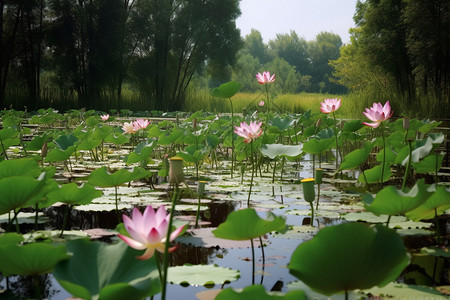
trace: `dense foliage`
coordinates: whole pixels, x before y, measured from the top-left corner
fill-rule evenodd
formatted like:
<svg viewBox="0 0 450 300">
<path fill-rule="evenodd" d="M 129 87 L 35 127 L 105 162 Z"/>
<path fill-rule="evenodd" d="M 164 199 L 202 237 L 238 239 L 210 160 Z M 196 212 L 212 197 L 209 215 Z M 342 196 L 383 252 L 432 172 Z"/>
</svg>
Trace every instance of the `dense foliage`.
<svg viewBox="0 0 450 300">
<path fill-rule="evenodd" d="M 120 108 L 123 87 L 126 82 L 135 83 L 135 87 L 146 100 L 146 106 L 151 109 L 170 110 L 180 109 L 185 92 L 195 74 L 204 67 L 206 61 L 219 66 L 226 66 L 232 62 L 240 44 L 239 30 L 235 27 L 235 20 L 240 13 L 238 0 L 217 1 L 155 0 L 101 0 L 89 1 L 59 0 L 35 0 L 31 1 L 0 1 L 1 14 L 0 55 L 0 107 L 6 106 L 5 95 L 22 93 L 27 100 L 23 104 L 32 109 L 50 105 L 49 100 L 57 98 L 68 99 L 68 108 L 77 107 L 98 108 L 100 99 L 108 99 L 104 106 Z M 50 95 L 56 91 L 58 95 Z"/>
</svg>

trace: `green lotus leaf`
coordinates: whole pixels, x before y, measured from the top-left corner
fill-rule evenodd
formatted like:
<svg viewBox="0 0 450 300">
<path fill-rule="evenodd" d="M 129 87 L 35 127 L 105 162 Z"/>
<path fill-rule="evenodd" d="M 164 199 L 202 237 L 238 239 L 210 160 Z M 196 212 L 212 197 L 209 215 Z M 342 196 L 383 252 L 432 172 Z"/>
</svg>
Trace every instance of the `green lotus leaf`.
<svg viewBox="0 0 450 300">
<path fill-rule="evenodd" d="M 62 260 L 67 259 L 69 256 L 66 251 L 65 245 L 60 245 L 56 246 L 46 243 L 35 243 L 20 245 L 10 243 L 7 245 L 0 247 L 0 257 L 3 257 L 0 261 L 0 270 L 5 276 L 16 275 L 37 275 L 51 272 L 56 264 Z"/>
<path fill-rule="evenodd" d="M 95 186 L 102 187 L 114 187 L 132 181 L 140 179 L 147 176 L 148 172 L 141 168 L 134 168 L 131 172 L 125 169 L 118 170 L 113 173 L 109 173 L 106 167 L 102 167 L 96 170 L 95 170 L 89 175 L 88 179 L 88 183 Z"/>
<path fill-rule="evenodd" d="M 42 196 L 41 192 L 45 184 L 45 180 L 40 180 L 29 177 L 23 176 L 13 176 L 1 179 L 0 180 L 0 215 L 1 215 L 15 209 L 22 207 L 31 205 L 35 202 L 40 200 Z"/>
<path fill-rule="evenodd" d="M 248 286 L 244 288 L 241 292 L 234 291 L 232 288 L 228 288 L 219 293 L 214 300 L 246 300 L 250 299 L 267 300 L 299 300 L 306 299 L 304 292 L 299 290 L 291 291 L 283 295 L 273 294 L 275 295 L 267 294 L 264 288 L 264 286 L 260 285 L 251 285 L 253 286 Z"/>
<path fill-rule="evenodd" d="M 335 138 L 335 134 L 332 128 L 326 128 L 319 131 L 316 136 L 317 139 L 320 140 L 326 139 Z"/>
<path fill-rule="evenodd" d="M 129 142 L 129 138 L 125 135 L 122 133 L 120 128 L 116 128 L 118 129 L 114 131 L 109 134 L 109 135 L 103 140 L 108 143 L 112 143 L 116 145 L 120 145 Z"/>
<path fill-rule="evenodd" d="M 99 124 L 99 125 L 95 127 L 91 136 L 97 139 L 104 140 L 110 135 L 113 129 L 110 125 L 103 124 Z"/>
<path fill-rule="evenodd" d="M 6 140 L 10 139 L 18 135 L 18 131 L 12 128 L 4 128 L 0 130 L 0 139 L 2 142 Z"/>
<path fill-rule="evenodd" d="M 66 160 L 72 155 L 76 148 L 76 146 L 69 146 L 67 149 L 63 150 L 61 150 L 57 148 L 55 148 L 48 152 L 46 159 L 47 162 L 55 162 L 62 161 Z"/>
<path fill-rule="evenodd" d="M 207 148 L 203 145 L 198 145 L 198 151 L 197 149 L 197 145 L 193 144 L 188 146 L 184 149 L 184 151 L 176 153 L 178 157 L 179 155 L 185 162 L 189 162 L 196 163 L 205 158 L 205 156 L 209 153 Z"/>
<path fill-rule="evenodd" d="M 287 130 L 293 126 L 294 120 L 288 117 L 281 118 L 279 117 L 275 117 L 270 120 L 269 123 L 272 127 L 269 128 L 269 131 L 273 133 L 282 133 L 282 132 Z"/>
<path fill-rule="evenodd" d="M 125 159 L 127 164 L 137 163 L 138 162 L 145 161 L 152 153 L 157 144 L 158 143 L 154 140 L 149 139 L 137 145 L 134 151 L 129 154 Z"/>
<path fill-rule="evenodd" d="M 365 126 L 364 125 L 360 120 L 355 120 L 353 121 L 352 121 L 345 123 L 342 130 L 344 131 L 342 132 L 355 132 Z"/>
<path fill-rule="evenodd" d="M 20 234 L 14 233 L 7 233 L 0 235 L 0 247 L 2 247 L 11 244 L 18 244 L 24 241 L 24 237 Z"/>
<path fill-rule="evenodd" d="M 41 136 L 35 136 L 31 141 L 26 144 L 26 149 L 29 150 L 36 151 L 41 150 L 44 144 L 44 143 L 48 141 L 48 138 L 46 134 L 45 134 Z"/>
<path fill-rule="evenodd" d="M 272 159 L 282 156 L 291 157 L 295 157 L 299 156 L 302 152 L 302 145 L 293 145 L 273 144 L 263 144 L 261 149 L 261 153 L 266 156 Z"/>
<path fill-rule="evenodd" d="M 211 94 L 213 97 L 222 98 L 230 98 L 236 94 L 242 87 L 242 86 L 239 82 L 233 81 L 232 81 L 225 83 L 220 85 L 220 86 L 213 89 L 212 88 Z"/>
<path fill-rule="evenodd" d="M 428 186 L 424 183 L 424 179 L 420 179 L 407 193 L 395 188 L 394 186 L 387 186 L 378 192 L 373 202 L 369 199 L 364 197 L 365 204 L 365 208 L 376 215 L 394 215 L 403 214 L 414 209 L 426 201 L 431 194 L 428 190 Z"/>
<path fill-rule="evenodd" d="M 125 243 L 121 242 L 112 245 L 81 239 L 68 241 L 66 245 L 67 249 L 73 256 L 69 259 L 61 262 L 57 264 L 53 272 L 54 276 L 61 286 L 74 296 L 83 299 L 139 299 L 156 294 L 160 289 L 160 284 L 156 261 L 156 255 L 148 260 L 139 260 L 135 257 L 140 255 L 142 251 L 134 250 Z"/>
<path fill-rule="evenodd" d="M 344 159 L 340 166 L 340 170 L 347 170 L 356 169 L 367 160 L 373 147 L 373 143 L 367 142 L 363 145 L 363 148 L 355 150 L 344 156 Z"/>
<path fill-rule="evenodd" d="M 420 161 L 424 157 L 428 156 L 433 149 L 435 145 L 437 145 L 441 144 L 444 140 L 444 136 L 441 132 L 437 134 L 430 134 L 425 138 L 427 139 L 420 140 L 415 142 L 414 148 L 412 152 L 412 159 L 411 161 L 415 163 Z M 409 157 L 409 153 L 408 156 L 402 161 L 402 165 L 406 165 L 408 163 Z"/>
<path fill-rule="evenodd" d="M 424 203 L 412 210 L 406 213 L 406 216 L 410 219 L 415 221 L 431 219 L 431 218 L 435 217 L 436 214 L 439 215 L 443 214 L 446 210 L 450 208 L 450 189 L 446 189 L 444 186 L 440 186 L 432 185 L 432 187 L 428 190 L 434 192 Z"/>
<path fill-rule="evenodd" d="M 91 150 L 99 146 L 102 142 L 102 140 L 90 135 L 86 138 L 86 139 L 80 142 L 77 146 L 78 150 Z"/>
<path fill-rule="evenodd" d="M 377 298 L 379 297 L 385 299 L 418 299 L 447 300 L 449 296 L 446 296 L 438 292 L 435 287 L 412 284 L 408 284 L 393 282 L 383 287 L 376 287 L 366 290 L 359 292 L 365 294 L 360 296 L 360 298 Z"/>
<path fill-rule="evenodd" d="M 34 159 L 30 158 L 20 158 L 22 159 L 7 160 L 0 162 L 0 179 L 12 176 L 26 176 L 36 178 L 42 173 L 38 164 Z"/>
<path fill-rule="evenodd" d="M 370 169 L 364 170 L 364 173 L 366 177 L 368 183 L 377 183 L 380 181 L 381 173 L 381 165 L 378 165 Z M 383 176 L 383 182 L 385 182 L 389 180 L 392 174 L 390 168 L 390 164 L 386 163 L 385 166 Z M 365 183 L 365 179 L 363 174 L 360 174 L 359 178 L 358 179 L 359 182 Z"/>
<path fill-rule="evenodd" d="M 313 138 L 303 144 L 303 151 L 307 153 L 319 154 L 320 153 L 329 150 L 332 146 L 335 141 L 333 138 L 323 139 L 322 139 Z"/>
<path fill-rule="evenodd" d="M 85 121 L 85 123 L 89 126 L 94 126 L 99 123 L 102 122 L 104 122 L 97 116 L 92 116 L 88 117 Z"/>
<path fill-rule="evenodd" d="M 436 172 L 436 169 L 439 170 L 441 169 L 443 160 L 445 156 L 445 155 L 444 151 L 439 154 L 433 154 L 429 155 L 422 160 L 418 162 L 414 163 L 412 163 L 412 165 L 414 169 L 417 173 L 432 173 Z"/>
<path fill-rule="evenodd" d="M 435 247 L 423 247 L 425 248 L 421 248 L 420 252 L 424 254 L 430 255 L 432 256 L 441 257 L 450 258 L 450 254 L 449 249 L 448 247 L 444 249 L 443 248 Z"/>
<path fill-rule="evenodd" d="M 78 139 L 75 135 L 71 134 L 67 135 L 62 135 L 57 138 L 54 142 L 61 150 L 65 150 L 71 146 L 73 146 L 78 140 Z"/>
<path fill-rule="evenodd" d="M 259 237 L 273 231 L 277 231 L 283 233 L 287 231 L 287 226 L 285 223 L 285 218 L 268 213 L 268 220 L 261 219 L 257 214 L 255 210 L 251 208 L 235 211 L 229 214 L 225 222 L 220 224 L 213 232 L 216 237 L 233 240 L 247 240 Z"/>
<path fill-rule="evenodd" d="M 204 285 L 208 286 L 217 284 L 221 285 L 225 283 L 237 280 L 240 276 L 240 271 L 231 269 L 217 266 L 218 265 L 191 265 L 185 264 L 187 265 L 171 267 L 170 266 L 168 274 L 168 282 L 177 284 L 186 285 L 197 285 L 201 286 Z"/>
<path fill-rule="evenodd" d="M 405 248 L 401 237 L 392 230 L 380 225 L 372 227 L 359 223 L 346 223 L 324 228 L 311 240 L 303 243 L 294 251 L 289 264 L 290 273 L 304 282 L 314 290 L 323 294 L 328 295 L 359 289 L 367 289 L 376 285 L 383 286 L 397 278 L 409 263 L 410 259 Z"/>
<path fill-rule="evenodd" d="M 88 184 L 84 184 L 81 186 L 79 186 L 75 183 L 69 183 L 63 185 L 59 188 L 47 194 L 48 203 L 42 205 L 48 206 L 53 203 L 60 202 L 72 205 L 85 205 L 90 203 L 93 199 L 101 197 L 103 195 L 102 191 L 96 189 L 92 186 Z"/>
<path fill-rule="evenodd" d="M 184 136 L 184 130 L 183 130 L 179 128 L 175 128 L 171 131 L 164 132 L 160 137 L 159 135 L 158 144 L 161 145 L 169 145 L 175 143 L 177 139 Z"/>
</svg>

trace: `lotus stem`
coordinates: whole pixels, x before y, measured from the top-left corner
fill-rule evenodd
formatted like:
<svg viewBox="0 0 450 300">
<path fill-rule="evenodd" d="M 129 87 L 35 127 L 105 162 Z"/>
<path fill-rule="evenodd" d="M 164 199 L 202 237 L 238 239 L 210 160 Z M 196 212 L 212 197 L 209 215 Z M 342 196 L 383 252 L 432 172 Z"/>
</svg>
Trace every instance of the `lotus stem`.
<svg viewBox="0 0 450 300">
<path fill-rule="evenodd" d="M 313 202 L 310 202 L 311 212 L 311 222 L 310 226 L 313 227 L 314 227 L 314 207 Z"/>
<path fill-rule="evenodd" d="M 231 137 L 232 143 L 231 165 L 231 178 L 233 178 L 234 167 L 235 157 L 235 149 L 234 136 L 232 133 L 232 139 Z M 231 98 L 229 98 L 229 100 L 231 108 L 231 131 L 233 134 L 234 126 L 234 117 L 233 106 Z"/>
<path fill-rule="evenodd" d="M 334 110 L 333 112 L 334 124 L 335 130 L 336 148 L 336 171 L 338 171 L 338 157 L 340 156 L 340 152 L 338 140 L 338 135 L 337 122 Z M 341 158 L 342 160 L 342 157 Z"/>
<path fill-rule="evenodd" d="M 256 284 L 255 283 L 255 259 L 254 246 L 253 239 L 250 239 L 251 246 L 252 260 L 252 285 Z"/>
<path fill-rule="evenodd" d="M 391 215 L 389 215 L 386 223 L 386 227 L 389 227 L 390 219 L 391 219 Z"/>
<path fill-rule="evenodd" d="M 262 286 L 263 282 L 265 266 L 265 255 L 263 242 L 261 237 L 260 235 L 259 239 L 261 247 L 262 257 L 262 272 L 260 285 L 261 284 Z"/>
<path fill-rule="evenodd" d="M 437 208 L 434 208 L 435 214 L 434 220 L 435 222 L 435 231 L 437 239 L 438 246 L 439 245 L 441 245 L 440 229 L 439 226 L 439 218 L 437 212 Z"/>
<path fill-rule="evenodd" d="M 4 155 L 5 155 L 5 159 L 8 160 L 7 152 L 6 152 L 5 148 L 1 139 L 0 138 L 0 142 Z"/>
<path fill-rule="evenodd" d="M 59 234 L 59 238 L 62 238 L 63 234 L 67 224 L 68 215 L 69 215 L 71 209 L 69 208 L 71 208 L 69 204 L 68 203 L 64 210 L 63 223 L 60 235 Z"/>
<path fill-rule="evenodd" d="M 383 124 L 380 125 L 381 131 L 381 133 L 383 145 L 383 156 L 381 172 L 380 185 L 380 189 L 384 188 L 383 187 L 384 170 L 385 166 L 386 154 L 385 139 L 384 135 Z"/>
<path fill-rule="evenodd" d="M 253 155 L 253 141 L 250 142 L 251 150 L 251 159 L 252 169 L 250 185 L 248 197 L 247 206 L 250 207 L 250 200 L 252 189 L 254 176 L 255 170 Z"/>
<path fill-rule="evenodd" d="M 276 172 L 276 163 L 277 163 L 275 159 L 274 164 L 273 170 L 272 185 L 272 196 L 275 196 L 274 189 L 275 174 Z"/>
<path fill-rule="evenodd" d="M 316 185 L 318 186 L 317 189 L 318 190 L 317 197 L 316 210 L 318 210 L 319 205 L 320 191 L 320 184 Z"/>
<path fill-rule="evenodd" d="M 402 187 L 402 191 L 405 188 L 409 172 L 410 172 L 410 168 L 412 159 L 412 144 L 411 146 L 412 141 L 413 140 L 409 139 L 406 141 L 408 142 L 409 150 L 409 156 L 407 166 L 405 172 Z"/>
<path fill-rule="evenodd" d="M 169 262 L 169 251 L 170 237 L 171 231 L 173 224 L 173 219 L 175 211 L 176 201 L 178 197 L 179 189 L 178 183 L 175 183 L 175 188 L 172 199 L 172 204 L 171 208 L 169 221 L 167 233 L 165 245 L 163 261 L 163 279 L 161 284 L 162 288 L 161 295 L 161 300 L 165 300 L 166 299 L 167 277 Z"/>
</svg>

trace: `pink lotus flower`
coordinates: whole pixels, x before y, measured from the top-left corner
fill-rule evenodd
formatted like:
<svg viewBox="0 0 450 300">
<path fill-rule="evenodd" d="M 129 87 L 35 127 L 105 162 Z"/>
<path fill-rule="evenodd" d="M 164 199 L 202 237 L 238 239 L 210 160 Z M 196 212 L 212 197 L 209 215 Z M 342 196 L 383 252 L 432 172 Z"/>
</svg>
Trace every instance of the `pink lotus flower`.
<svg viewBox="0 0 450 300">
<path fill-rule="evenodd" d="M 256 77 L 259 83 L 262 84 L 271 83 L 275 81 L 275 74 L 274 74 L 271 76 L 269 71 L 264 71 L 262 75 L 261 73 L 256 74 Z"/>
<path fill-rule="evenodd" d="M 372 107 L 368 109 L 369 108 L 366 108 L 366 112 L 362 112 L 366 117 L 372 121 L 372 123 L 363 122 L 363 124 L 371 127 L 376 128 L 380 125 L 382 121 L 384 121 L 388 119 L 392 116 L 393 112 L 390 106 L 389 101 L 387 101 L 384 106 L 379 102 L 380 103 L 374 103 Z"/>
<path fill-rule="evenodd" d="M 261 107 L 265 105 L 265 102 L 263 101 L 261 101 L 257 104 Z"/>
<path fill-rule="evenodd" d="M 122 128 L 122 131 L 123 129 L 124 133 L 128 133 L 132 134 L 136 132 L 137 130 L 136 131 L 132 123 L 125 122 Z"/>
<path fill-rule="evenodd" d="M 321 106 L 320 108 L 321 112 L 329 114 L 330 113 L 336 111 L 340 108 L 341 104 L 341 99 L 338 100 L 337 98 L 333 99 L 325 99 L 322 103 L 321 101 Z"/>
<path fill-rule="evenodd" d="M 261 127 L 262 123 L 263 122 L 259 122 L 259 123 L 251 121 L 250 124 L 244 123 L 246 122 L 241 122 L 240 126 L 239 127 L 235 126 L 235 133 L 244 138 L 244 143 L 249 143 L 257 138 L 261 135 L 262 131 Z"/>
<path fill-rule="evenodd" d="M 150 206 L 147 206 L 143 214 L 136 208 L 133 209 L 132 215 L 132 219 L 125 215 L 123 215 L 123 219 L 125 227 L 131 238 L 120 234 L 118 236 L 131 247 L 138 250 L 142 250 L 146 249 L 145 253 L 137 258 L 143 260 L 151 258 L 154 254 L 155 250 L 159 251 L 160 253 L 164 253 L 166 240 L 170 217 L 170 214 L 167 214 L 164 206 L 159 207 L 155 213 L 154 209 Z M 180 234 L 184 227 L 182 226 L 173 231 L 170 235 L 170 241 L 172 241 Z M 171 247 L 169 251 L 174 251 L 176 247 Z"/>
<path fill-rule="evenodd" d="M 109 114 L 103 114 L 105 115 L 100 115 L 100 117 L 103 121 L 107 121 L 109 118 Z"/>
<path fill-rule="evenodd" d="M 134 130 L 137 131 L 141 129 L 145 129 L 149 124 L 149 121 L 146 119 L 139 118 L 141 119 L 136 119 L 133 123 Z"/>
</svg>

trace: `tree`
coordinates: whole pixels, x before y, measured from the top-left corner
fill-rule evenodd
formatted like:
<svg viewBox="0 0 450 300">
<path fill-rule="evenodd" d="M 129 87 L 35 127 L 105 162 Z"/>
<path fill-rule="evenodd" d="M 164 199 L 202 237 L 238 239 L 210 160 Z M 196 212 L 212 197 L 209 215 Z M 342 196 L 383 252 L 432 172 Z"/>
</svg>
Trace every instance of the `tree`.
<svg viewBox="0 0 450 300">
<path fill-rule="evenodd" d="M 332 76 L 332 68 L 329 64 L 329 60 L 336 60 L 340 54 L 339 50 L 342 45 L 341 37 L 335 34 L 327 32 L 321 32 L 316 36 L 316 40 L 309 42 L 308 47 L 309 55 L 311 62 L 311 69 L 312 83 L 315 87 L 315 89 L 321 92 L 327 92 L 331 93 L 342 92 L 342 88 L 333 83 L 329 80 Z"/>
<path fill-rule="evenodd" d="M 363 55 L 371 66 L 379 66 L 388 76 L 392 76 L 395 81 L 397 89 L 397 94 L 405 96 L 413 101 L 415 94 L 414 78 L 406 44 L 407 29 L 402 17 L 402 13 L 405 8 L 405 4 L 404 0 L 368 0 L 364 2 L 358 1 L 356 13 L 354 18 L 356 25 L 360 27 L 361 31 L 358 40 Z"/>
<path fill-rule="evenodd" d="M 233 63 L 241 41 L 239 32 L 234 23 L 240 13 L 238 0 L 227 0 L 223 1 L 215 0 L 208 1 L 198 0 L 142 0 L 137 2 L 138 11 L 136 23 L 146 30 L 148 38 L 141 41 L 138 45 L 140 53 L 134 60 L 134 75 L 140 78 L 141 88 L 146 87 L 148 97 L 153 100 L 149 107 L 160 110 L 174 110 L 181 109 L 186 91 L 194 75 L 203 70 L 204 64 L 208 61 L 225 66 Z M 143 64 L 148 67 L 144 74 Z"/>
<path fill-rule="evenodd" d="M 403 18 L 407 28 L 406 45 L 413 69 L 413 73 L 415 77 L 417 85 L 423 94 L 432 93 L 438 98 L 447 97 L 447 101 L 450 94 L 450 5 L 449 1 L 441 0 L 431 0 L 427 1 L 411 0 L 406 0 L 407 4 L 403 14 Z"/>
<path fill-rule="evenodd" d="M 269 46 L 270 50 L 274 52 L 276 56 L 280 57 L 287 61 L 290 65 L 295 66 L 297 71 L 302 74 L 311 74 L 311 62 L 309 58 L 308 51 L 308 45 L 305 39 L 299 38 L 295 31 L 291 31 L 291 34 L 277 34 L 275 39 L 269 41 Z"/>
<path fill-rule="evenodd" d="M 250 34 L 246 35 L 244 39 L 244 46 L 242 52 L 243 55 L 247 53 L 258 59 L 261 64 L 265 64 L 271 60 L 268 50 L 268 46 L 264 43 L 260 32 L 256 29 L 252 29 Z"/>
</svg>

